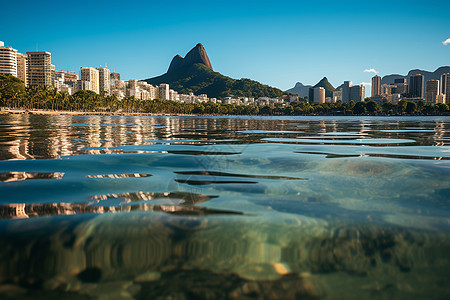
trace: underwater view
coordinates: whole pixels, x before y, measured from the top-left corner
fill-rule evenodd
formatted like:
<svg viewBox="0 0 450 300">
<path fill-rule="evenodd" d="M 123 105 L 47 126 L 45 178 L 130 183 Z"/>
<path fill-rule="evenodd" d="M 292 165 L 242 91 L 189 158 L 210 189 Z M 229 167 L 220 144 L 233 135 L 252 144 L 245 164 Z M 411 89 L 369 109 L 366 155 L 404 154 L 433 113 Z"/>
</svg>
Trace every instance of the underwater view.
<svg viewBox="0 0 450 300">
<path fill-rule="evenodd" d="M 182 117 L 35 115 L 0 115 L 0 299 L 360 299 L 450 299 L 450 117 Z"/>
</svg>

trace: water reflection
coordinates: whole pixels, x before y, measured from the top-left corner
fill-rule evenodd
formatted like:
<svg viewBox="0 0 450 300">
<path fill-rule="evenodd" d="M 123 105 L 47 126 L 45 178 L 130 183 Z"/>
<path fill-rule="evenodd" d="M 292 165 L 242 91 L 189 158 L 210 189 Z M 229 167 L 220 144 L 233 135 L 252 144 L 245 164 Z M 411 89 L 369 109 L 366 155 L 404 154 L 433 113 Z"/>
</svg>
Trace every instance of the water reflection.
<svg viewBox="0 0 450 300">
<path fill-rule="evenodd" d="M 83 149 L 100 147 L 105 149 L 127 145 L 138 145 L 156 143 L 185 143 L 196 144 L 209 143 L 213 140 L 231 140 L 237 144 L 262 142 L 262 138 L 279 135 L 296 138 L 301 127 L 303 137 L 319 134 L 325 136 L 349 136 L 358 135 L 368 139 L 361 143 L 376 143 L 378 139 L 398 139 L 397 143 L 411 142 L 409 138 L 414 137 L 413 141 L 419 145 L 448 145 L 447 135 L 450 130 L 449 125 L 444 119 L 433 121 L 429 118 L 423 118 L 418 120 L 405 118 L 397 122 L 391 122 L 387 119 L 372 117 L 362 122 L 343 117 L 332 117 L 322 121 L 317 121 L 312 118 L 299 117 L 285 118 L 281 120 L 274 118 L 207 118 L 145 117 L 91 116 L 23 115 L 0 115 L 0 160 L 22 160 L 60 157 L 86 153 Z M 314 141 L 302 141 L 307 144 Z M 386 140 L 379 142 L 385 144 Z"/>
<path fill-rule="evenodd" d="M 41 172 L 2 172 L 4 173 L 0 173 L 0 181 L 5 182 L 19 181 L 37 179 L 61 179 L 64 177 L 64 173 L 56 172 L 51 173 Z"/>
</svg>

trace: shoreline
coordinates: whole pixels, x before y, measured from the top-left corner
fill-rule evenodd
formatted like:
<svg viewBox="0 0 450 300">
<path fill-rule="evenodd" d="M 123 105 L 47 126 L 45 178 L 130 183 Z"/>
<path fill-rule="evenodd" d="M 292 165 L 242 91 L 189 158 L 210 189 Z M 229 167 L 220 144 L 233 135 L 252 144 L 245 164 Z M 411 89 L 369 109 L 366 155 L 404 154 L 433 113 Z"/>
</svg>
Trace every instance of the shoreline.
<svg viewBox="0 0 450 300">
<path fill-rule="evenodd" d="M 406 116 L 410 117 L 437 116 L 437 117 L 450 116 L 450 113 L 438 114 L 400 114 L 402 115 L 396 114 L 389 115 L 383 114 L 364 114 L 360 115 L 350 114 L 315 114 L 293 115 L 243 115 L 213 114 L 190 114 L 150 113 L 138 112 L 134 113 L 122 112 L 107 112 L 85 111 L 68 111 L 46 110 L 38 110 L 34 109 L 33 110 L 4 108 L 3 106 L 0 111 L 0 115 L 7 114 L 19 114 L 42 115 L 69 115 L 78 116 L 82 115 L 95 116 L 139 116 L 162 117 L 172 116 L 177 117 L 190 117 L 215 116 L 219 117 L 226 116 L 250 116 L 254 117 L 263 116 L 278 116 L 283 117 L 294 116 L 318 116 L 316 117 L 325 116 L 355 116 L 394 117 L 399 117 Z"/>
</svg>

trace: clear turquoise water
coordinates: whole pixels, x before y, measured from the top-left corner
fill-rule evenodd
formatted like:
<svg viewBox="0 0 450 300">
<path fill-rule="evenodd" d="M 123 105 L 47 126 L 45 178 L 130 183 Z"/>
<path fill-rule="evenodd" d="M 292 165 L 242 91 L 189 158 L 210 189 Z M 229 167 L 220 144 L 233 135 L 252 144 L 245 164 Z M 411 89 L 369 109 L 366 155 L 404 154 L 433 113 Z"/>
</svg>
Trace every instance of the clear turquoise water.
<svg viewBox="0 0 450 300">
<path fill-rule="evenodd" d="M 0 115 L 0 295 L 2 299 L 44 298 L 211 299 L 305 299 L 448 299 L 450 295 L 450 224 L 449 211 L 450 189 L 450 117 L 131 117 Z"/>
</svg>

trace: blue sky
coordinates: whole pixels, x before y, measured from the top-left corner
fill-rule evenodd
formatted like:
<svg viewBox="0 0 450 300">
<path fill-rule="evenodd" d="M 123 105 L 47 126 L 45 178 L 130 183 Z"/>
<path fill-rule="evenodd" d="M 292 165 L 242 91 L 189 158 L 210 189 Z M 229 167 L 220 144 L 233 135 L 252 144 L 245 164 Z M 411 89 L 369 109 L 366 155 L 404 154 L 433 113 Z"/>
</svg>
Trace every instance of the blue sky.
<svg viewBox="0 0 450 300">
<path fill-rule="evenodd" d="M 374 74 L 363 71 L 374 68 L 381 76 L 394 73 L 405 74 L 411 69 L 418 68 L 433 71 L 440 66 L 450 65 L 450 44 L 444 46 L 443 41 L 450 37 L 450 0 L 432 1 L 400 0 L 394 1 L 282 1 L 246 0 L 236 1 L 79 1 L 28 1 L 2 3 L 2 25 L 0 29 L 0 40 L 22 52 L 38 50 L 51 52 L 56 69 L 66 69 L 67 59 L 71 71 L 78 72 L 80 67 L 107 65 L 121 74 L 124 79 L 144 79 L 164 73 L 174 55 L 179 54 L 183 56 L 200 41 L 204 45 L 215 70 L 232 78 L 250 78 L 285 90 L 292 87 L 298 81 L 307 84 L 315 84 L 325 75 L 335 87 L 345 80 L 351 80 L 355 83 L 368 82 Z"/>
</svg>

